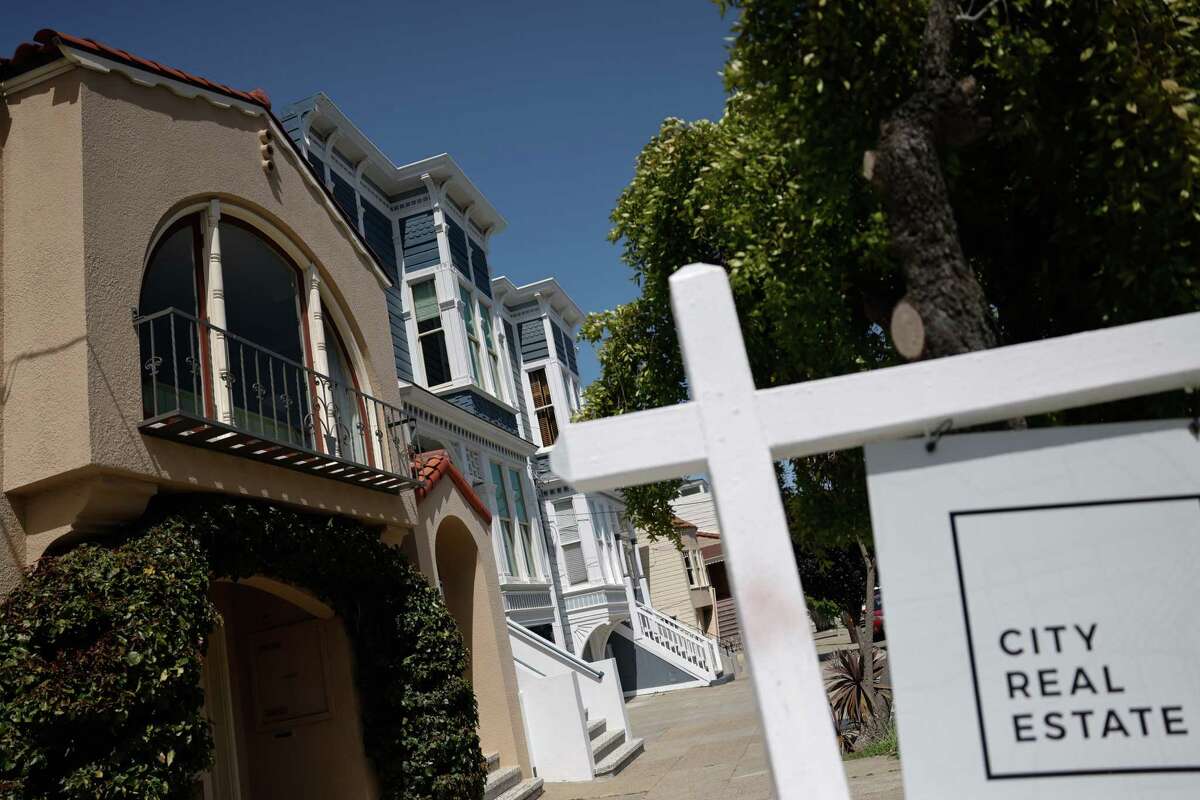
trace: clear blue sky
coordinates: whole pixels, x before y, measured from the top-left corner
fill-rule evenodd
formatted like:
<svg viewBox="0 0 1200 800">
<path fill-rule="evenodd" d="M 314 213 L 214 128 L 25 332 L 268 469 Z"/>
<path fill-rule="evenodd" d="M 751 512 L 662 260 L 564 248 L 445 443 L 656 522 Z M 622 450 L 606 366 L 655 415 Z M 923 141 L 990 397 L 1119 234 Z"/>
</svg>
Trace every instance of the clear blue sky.
<svg viewBox="0 0 1200 800">
<path fill-rule="evenodd" d="M 723 109 L 721 69 L 732 19 L 723 19 L 709 0 L 626 0 L 506 3 L 480 0 L 439 3 L 375 0 L 352 2 L 109 2 L 8 2 L 0 16 L 0 47 L 7 55 L 42 26 L 101 41 L 238 88 L 264 87 L 276 108 L 323 89 L 397 164 L 448 151 L 507 219 L 510 227 L 492 241 L 493 270 L 522 282 L 555 275 L 585 311 L 601 310 L 629 299 L 637 293 L 614 245 L 607 243 L 608 216 L 619 193 L 632 175 L 634 158 L 665 117 L 717 118 Z M 585 345 L 581 365 L 585 383 L 597 375 L 595 358 Z"/>
</svg>

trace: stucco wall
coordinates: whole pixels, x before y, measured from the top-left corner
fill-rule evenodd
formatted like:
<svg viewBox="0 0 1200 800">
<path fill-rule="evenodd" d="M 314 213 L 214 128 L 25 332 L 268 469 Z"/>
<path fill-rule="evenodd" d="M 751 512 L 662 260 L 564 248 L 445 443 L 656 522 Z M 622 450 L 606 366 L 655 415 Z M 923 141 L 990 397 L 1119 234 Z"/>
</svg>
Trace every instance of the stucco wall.
<svg viewBox="0 0 1200 800">
<path fill-rule="evenodd" d="M 443 587 L 447 606 L 458 622 L 471 659 L 469 674 L 479 707 L 481 745 L 484 752 L 499 752 L 502 766 L 520 766 L 526 776 L 532 774 L 518 695 L 518 686 L 490 538 L 490 530 L 463 499 L 451 480 L 443 478 L 417 506 L 418 520 L 416 535 L 425 541 L 415 541 L 409 551 L 417 551 L 422 570 L 434 584 Z M 461 630 L 465 622 L 470 630 Z"/>
<path fill-rule="evenodd" d="M 7 120 L 1 129 L 4 199 L 0 270 L 6 403 L 3 412 L 3 489 L 20 509 L 52 486 L 100 473 L 138 478 L 170 490 L 205 490 L 269 498 L 288 504 L 346 514 L 383 523 L 411 525 L 411 507 L 394 496 L 141 435 L 140 353 L 130 311 L 138 302 L 144 263 L 155 237 L 173 212 L 216 196 L 229 216 L 248 213 L 266 221 L 299 255 L 301 269 L 314 262 L 324 285 L 323 300 L 351 349 L 361 356 L 357 371 L 364 390 L 389 403 L 399 404 L 383 285 L 371 260 L 357 250 L 350 234 L 284 142 L 276 141 L 275 172 L 269 175 L 261 168 L 258 135 L 267 120 L 173 94 L 161 87 L 139 87 L 120 75 L 74 69 L 7 98 Z"/>
</svg>

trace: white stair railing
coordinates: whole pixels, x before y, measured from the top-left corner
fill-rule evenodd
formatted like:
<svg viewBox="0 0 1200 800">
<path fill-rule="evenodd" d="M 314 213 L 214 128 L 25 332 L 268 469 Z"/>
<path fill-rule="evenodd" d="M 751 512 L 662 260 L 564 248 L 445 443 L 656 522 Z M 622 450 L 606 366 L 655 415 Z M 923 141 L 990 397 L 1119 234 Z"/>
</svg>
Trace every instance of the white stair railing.
<svg viewBox="0 0 1200 800">
<path fill-rule="evenodd" d="M 637 616 L 637 630 L 645 637 L 679 656 L 691 664 L 717 677 L 723 673 L 722 663 L 717 649 L 718 645 L 711 638 L 690 629 L 653 608 L 641 603 L 636 603 L 634 610 Z"/>
</svg>

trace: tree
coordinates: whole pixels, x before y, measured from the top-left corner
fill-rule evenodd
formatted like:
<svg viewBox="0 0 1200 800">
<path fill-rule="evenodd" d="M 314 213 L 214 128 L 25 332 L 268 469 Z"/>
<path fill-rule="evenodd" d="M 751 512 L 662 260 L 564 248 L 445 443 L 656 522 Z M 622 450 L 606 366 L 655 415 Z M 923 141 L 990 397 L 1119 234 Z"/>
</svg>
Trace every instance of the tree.
<svg viewBox="0 0 1200 800">
<path fill-rule="evenodd" d="M 1038 339 L 1193 310 L 1200 298 L 1200 210 L 1194 197 L 1200 154 L 1195 87 L 1200 86 L 1200 2 L 1140 0 L 1094 5 L 1062 0 L 979 0 L 969 5 L 943 0 L 855 0 L 833 3 L 786 0 L 724 0 L 719 7 L 739 13 L 724 76 L 729 98 L 719 122 L 668 120 L 639 155 L 633 180 L 618 199 L 611 232 L 643 293 L 632 304 L 589 318 L 582 334 L 598 346 L 602 376 L 587 389 L 587 416 L 598 417 L 683 401 L 687 394 L 665 287 L 672 271 L 697 259 L 724 265 L 729 275 L 757 385 L 767 387 L 885 366 L 906 357 L 930 357 Z M 871 542 L 861 453 L 846 453 L 793 461 L 781 480 L 798 550 L 826 553 Z M 1182 397 L 1154 398 L 1054 415 L 1053 421 L 1097 421 L 1180 409 Z M 630 518 L 658 536 L 668 486 L 630 495 Z"/>
</svg>

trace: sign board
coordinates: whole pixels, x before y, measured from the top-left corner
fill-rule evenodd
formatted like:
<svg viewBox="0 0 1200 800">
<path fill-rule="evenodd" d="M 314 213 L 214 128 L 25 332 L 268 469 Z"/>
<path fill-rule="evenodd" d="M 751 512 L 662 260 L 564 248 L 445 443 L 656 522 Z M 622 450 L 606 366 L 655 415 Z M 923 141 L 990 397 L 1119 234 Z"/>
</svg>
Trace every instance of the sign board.
<svg viewBox="0 0 1200 800">
<path fill-rule="evenodd" d="M 1200 567 L 1200 445 L 1182 421 L 946 436 L 931 454 L 920 439 L 866 446 L 871 511 L 882 578 L 884 615 L 897 708 L 906 795 L 924 800 L 1200 798 L 1200 618 L 1197 609 L 1197 571 Z"/>
</svg>

